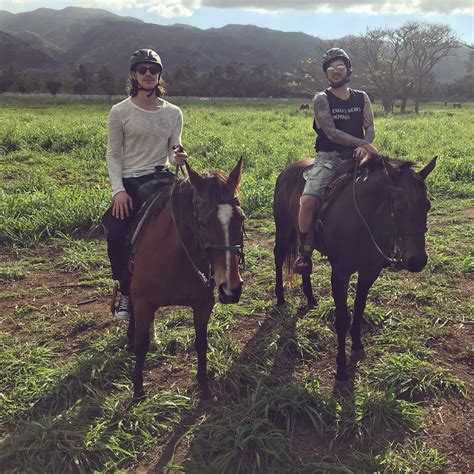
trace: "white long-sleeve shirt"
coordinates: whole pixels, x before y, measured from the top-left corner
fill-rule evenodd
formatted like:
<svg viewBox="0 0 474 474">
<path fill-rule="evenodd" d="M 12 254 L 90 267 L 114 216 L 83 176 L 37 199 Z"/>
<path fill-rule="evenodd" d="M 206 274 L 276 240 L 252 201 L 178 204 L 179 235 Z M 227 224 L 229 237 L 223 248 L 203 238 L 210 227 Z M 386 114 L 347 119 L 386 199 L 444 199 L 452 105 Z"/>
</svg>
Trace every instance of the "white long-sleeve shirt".
<svg viewBox="0 0 474 474">
<path fill-rule="evenodd" d="M 123 178 L 143 176 L 154 172 L 154 167 L 160 165 L 175 164 L 172 146 L 181 144 L 181 137 L 183 122 L 181 110 L 176 106 L 163 100 L 163 106 L 157 110 L 149 111 L 139 107 L 129 98 L 113 106 L 109 115 L 107 152 L 106 156 L 108 171 L 112 186 L 112 196 L 119 192 L 124 191 Z"/>
</svg>

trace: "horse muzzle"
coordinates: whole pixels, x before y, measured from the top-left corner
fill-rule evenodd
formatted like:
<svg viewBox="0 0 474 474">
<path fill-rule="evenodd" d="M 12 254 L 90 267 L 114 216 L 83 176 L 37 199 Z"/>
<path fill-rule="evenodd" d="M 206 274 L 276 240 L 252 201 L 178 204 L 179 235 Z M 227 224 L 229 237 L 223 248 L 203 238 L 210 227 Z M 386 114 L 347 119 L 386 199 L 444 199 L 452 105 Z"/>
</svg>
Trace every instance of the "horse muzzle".
<svg viewBox="0 0 474 474">
<path fill-rule="evenodd" d="M 426 254 L 422 256 L 412 256 L 407 259 L 406 265 L 406 269 L 411 272 L 416 273 L 422 271 L 425 266 L 426 266 L 428 259 L 427 255 Z"/>
<path fill-rule="evenodd" d="M 243 284 L 241 283 L 235 288 L 228 288 L 225 283 L 221 283 L 218 288 L 219 301 L 223 304 L 227 304 L 238 303 L 240 299 L 242 291 Z"/>
</svg>

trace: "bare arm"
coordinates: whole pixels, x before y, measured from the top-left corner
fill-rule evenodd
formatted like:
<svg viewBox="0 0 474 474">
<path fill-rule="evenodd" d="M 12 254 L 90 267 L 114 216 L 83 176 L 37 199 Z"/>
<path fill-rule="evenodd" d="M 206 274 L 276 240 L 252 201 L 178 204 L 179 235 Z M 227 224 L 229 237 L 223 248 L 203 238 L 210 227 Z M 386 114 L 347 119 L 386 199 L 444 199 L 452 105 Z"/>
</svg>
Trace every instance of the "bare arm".
<svg viewBox="0 0 474 474">
<path fill-rule="evenodd" d="M 364 133 L 364 138 L 367 142 L 372 143 L 375 137 L 374 115 L 368 95 L 363 91 L 364 99 L 363 120 L 363 124 L 365 135 Z"/>
<path fill-rule="evenodd" d="M 369 144 L 369 141 L 365 139 L 360 139 L 353 136 L 336 128 L 331 113 L 331 111 L 327 97 L 323 92 L 316 95 L 314 100 L 315 118 L 317 124 L 324 132 L 329 139 L 333 142 L 342 145 L 350 146 L 355 148 L 359 146 L 363 146 Z"/>
</svg>

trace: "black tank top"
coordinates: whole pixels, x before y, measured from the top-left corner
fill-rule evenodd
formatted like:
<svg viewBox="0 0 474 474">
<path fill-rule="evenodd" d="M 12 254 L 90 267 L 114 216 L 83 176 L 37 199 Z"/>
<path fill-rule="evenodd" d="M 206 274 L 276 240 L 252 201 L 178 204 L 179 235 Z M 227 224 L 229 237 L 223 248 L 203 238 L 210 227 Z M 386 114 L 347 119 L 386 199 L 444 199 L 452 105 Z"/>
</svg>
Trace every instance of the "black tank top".
<svg viewBox="0 0 474 474">
<path fill-rule="evenodd" d="M 364 95 L 361 91 L 349 89 L 349 97 L 346 101 L 336 97 L 329 89 L 325 89 L 325 93 L 328 99 L 331 112 L 335 125 L 336 129 L 343 131 L 357 138 L 364 138 L 363 119 L 364 99 Z M 317 127 L 315 119 L 312 125 L 317 134 L 315 146 L 317 151 L 336 151 L 343 153 L 353 149 L 352 147 L 335 143 L 328 138 L 322 129 Z"/>
</svg>

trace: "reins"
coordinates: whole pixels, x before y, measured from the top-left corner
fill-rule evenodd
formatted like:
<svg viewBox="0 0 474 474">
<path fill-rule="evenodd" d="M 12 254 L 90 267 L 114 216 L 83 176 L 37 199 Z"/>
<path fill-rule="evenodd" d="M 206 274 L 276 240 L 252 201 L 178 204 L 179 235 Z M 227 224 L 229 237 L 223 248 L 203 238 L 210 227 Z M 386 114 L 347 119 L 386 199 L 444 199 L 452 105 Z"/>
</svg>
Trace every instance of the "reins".
<svg viewBox="0 0 474 474">
<path fill-rule="evenodd" d="M 205 251 L 207 256 L 208 262 L 207 276 L 198 268 L 181 235 L 174 210 L 173 205 L 173 196 L 176 189 L 173 187 L 170 198 L 170 212 L 172 220 L 177 229 L 181 245 L 193 269 L 205 287 L 214 287 L 215 284 L 212 272 L 212 268 L 208 251 L 212 249 L 216 250 L 229 251 L 239 255 L 239 265 L 242 271 L 245 267 L 244 244 L 245 229 L 243 225 L 241 235 L 240 244 L 234 245 L 228 245 L 216 244 L 208 241 L 202 234 L 199 229 L 199 203 L 206 202 L 195 196 L 193 199 L 194 213 L 194 230 L 201 249 Z M 234 196 L 231 200 L 222 204 L 240 205 L 238 197 Z M 180 167 L 182 173 L 184 174 L 182 167 Z M 178 165 L 176 171 L 178 173 Z"/>
<path fill-rule="evenodd" d="M 358 163 L 357 161 L 356 163 L 353 180 L 353 199 L 355 208 L 366 229 L 373 244 L 377 251 L 389 262 L 391 267 L 394 268 L 401 261 L 403 256 L 401 235 L 398 229 L 395 212 L 391 203 L 391 192 L 403 192 L 402 188 L 394 186 L 387 169 L 385 159 L 381 158 L 385 171 L 390 183 L 386 188 L 389 198 L 389 210 L 395 232 L 395 239 L 394 246 L 389 255 L 385 254 L 378 244 L 371 230 L 369 225 L 363 216 L 358 205 L 356 197 L 356 187 Z"/>
</svg>

